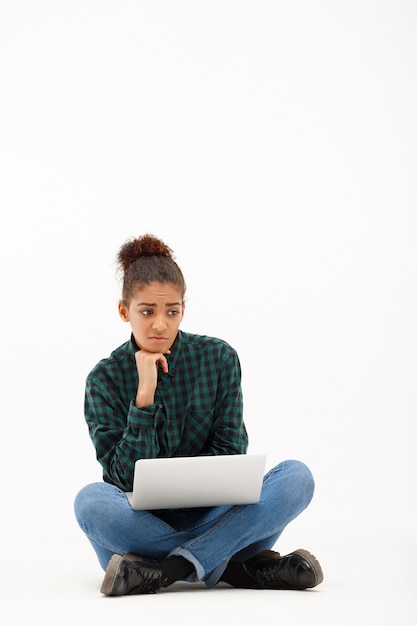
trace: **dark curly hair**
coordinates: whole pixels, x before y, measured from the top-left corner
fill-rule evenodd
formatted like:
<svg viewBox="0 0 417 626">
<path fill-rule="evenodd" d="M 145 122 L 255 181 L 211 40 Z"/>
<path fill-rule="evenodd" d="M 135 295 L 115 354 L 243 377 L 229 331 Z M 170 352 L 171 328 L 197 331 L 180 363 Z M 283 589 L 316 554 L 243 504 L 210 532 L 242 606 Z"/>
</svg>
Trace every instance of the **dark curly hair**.
<svg viewBox="0 0 417 626">
<path fill-rule="evenodd" d="M 181 270 L 174 259 L 173 251 L 162 241 L 151 234 L 147 234 L 127 241 L 119 250 L 117 257 L 119 268 L 123 275 L 122 299 L 124 303 L 128 305 L 135 291 L 142 286 L 148 285 L 153 282 L 174 284 L 178 288 L 184 300 L 186 288 L 184 277 Z"/>
</svg>

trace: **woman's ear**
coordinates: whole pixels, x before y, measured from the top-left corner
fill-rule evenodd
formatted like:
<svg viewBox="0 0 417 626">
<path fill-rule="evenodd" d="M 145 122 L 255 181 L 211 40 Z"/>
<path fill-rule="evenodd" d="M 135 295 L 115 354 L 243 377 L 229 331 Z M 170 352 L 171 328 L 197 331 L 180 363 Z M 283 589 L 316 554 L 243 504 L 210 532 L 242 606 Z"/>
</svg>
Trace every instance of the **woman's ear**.
<svg viewBox="0 0 417 626">
<path fill-rule="evenodd" d="M 119 315 L 124 322 L 129 322 L 130 318 L 129 317 L 129 310 L 125 303 L 123 301 L 119 301 L 118 306 Z"/>
</svg>

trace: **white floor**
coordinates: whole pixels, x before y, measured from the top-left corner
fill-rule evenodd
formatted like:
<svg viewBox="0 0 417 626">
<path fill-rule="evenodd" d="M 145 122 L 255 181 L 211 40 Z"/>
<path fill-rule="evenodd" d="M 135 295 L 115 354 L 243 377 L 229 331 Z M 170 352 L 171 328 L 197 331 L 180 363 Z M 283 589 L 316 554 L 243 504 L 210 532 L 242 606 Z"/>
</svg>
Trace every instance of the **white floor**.
<svg viewBox="0 0 417 626">
<path fill-rule="evenodd" d="M 98 592 L 103 575 L 87 542 L 78 529 L 55 536 L 46 536 L 36 533 L 21 540 L 11 532 L 5 539 L 0 585 L 1 592 L 0 617 L 3 626 L 85 624 L 102 626 L 126 623 L 153 625 L 230 624 L 261 624 L 265 626 L 283 624 L 310 626 L 328 624 L 334 626 L 366 626 L 370 624 L 404 626 L 417 624 L 417 544 L 414 532 L 375 532 L 332 528 L 310 533 L 309 544 L 295 540 L 288 528 L 278 548 L 285 553 L 302 546 L 315 553 L 323 567 L 325 580 L 318 588 L 304 592 L 239 590 L 224 586 L 209 590 L 202 585 L 179 583 L 156 595 L 113 598 L 104 597 Z"/>
</svg>

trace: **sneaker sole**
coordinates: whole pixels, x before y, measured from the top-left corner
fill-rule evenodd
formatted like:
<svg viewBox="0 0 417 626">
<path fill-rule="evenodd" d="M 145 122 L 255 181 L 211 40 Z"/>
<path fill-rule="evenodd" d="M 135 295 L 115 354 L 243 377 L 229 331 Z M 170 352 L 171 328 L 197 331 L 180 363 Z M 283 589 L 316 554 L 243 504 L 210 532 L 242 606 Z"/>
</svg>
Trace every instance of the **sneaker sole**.
<svg viewBox="0 0 417 626">
<path fill-rule="evenodd" d="M 114 554 L 111 558 L 108 564 L 103 582 L 100 591 L 104 595 L 113 595 L 112 592 L 114 587 L 114 583 L 117 576 L 119 572 L 121 562 L 124 558 L 120 555 Z"/>
<path fill-rule="evenodd" d="M 314 572 L 315 578 L 314 585 L 311 585 L 310 588 L 318 585 L 323 582 L 324 577 L 322 569 L 319 562 L 313 554 L 304 549 L 298 549 L 290 554 L 298 554 L 303 556 L 307 560 Z"/>
</svg>

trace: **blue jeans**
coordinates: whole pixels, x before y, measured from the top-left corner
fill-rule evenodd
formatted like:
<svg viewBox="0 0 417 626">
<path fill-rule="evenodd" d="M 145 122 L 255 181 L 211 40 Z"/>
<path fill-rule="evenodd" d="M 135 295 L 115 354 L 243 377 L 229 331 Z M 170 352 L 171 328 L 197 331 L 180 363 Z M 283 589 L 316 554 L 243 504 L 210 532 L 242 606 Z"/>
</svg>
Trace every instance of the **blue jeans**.
<svg viewBox="0 0 417 626">
<path fill-rule="evenodd" d="M 208 587 L 213 587 L 219 580 L 229 560 L 242 562 L 263 550 L 272 548 L 288 523 L 300 514 L 311 501 L 314 490 L 314 481 L 310 471 L 302 462 L 290 460 L 279 464 L 268 472 L 264 478 L 260 501 L 256 504 L 156 511 L 138 511 L 132 509 L 123 491 L 112 485 L 104 482 L 87 485 L 77 495 L 75 501 L 75 514 L 79 525 L 88 538 L 98 557 L 101 566 L 105 569 L 112 555 L 131 552 L 147 558 L 160 560 L 168 556 L 182 556 L 194 565 L 195 574 L 186 579 L 191 582 L 204 580 Z"/>
</svg>

